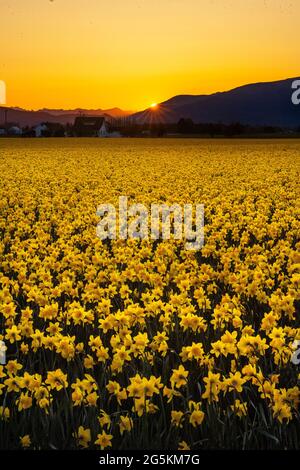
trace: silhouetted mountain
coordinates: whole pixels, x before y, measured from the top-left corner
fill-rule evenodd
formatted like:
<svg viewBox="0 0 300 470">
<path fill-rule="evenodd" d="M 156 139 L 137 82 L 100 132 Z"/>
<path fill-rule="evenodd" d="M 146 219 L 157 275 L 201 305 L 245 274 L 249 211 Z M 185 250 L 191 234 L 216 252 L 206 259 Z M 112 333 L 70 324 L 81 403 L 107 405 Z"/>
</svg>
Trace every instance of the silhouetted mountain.
<svg viewBox="0 0 300 470">
<path fill-rule="evenodd" d="M 45 112 L 57 116 L 79 114 L 83 114 L 87 116 L 102 116 L 103 114 L 107 114 L 113 117 L 117 118 L 127 116 L 133 113 L 130 111 L 124 111 L 117 107 L 107 109 L 88 109 L 78 108 L 70 110 L 60 109 L 52 109 L 44 108 L 37 111 L 41 112 Z"/>
<path fill-rule="evenodd" d="M 220 122 L 227 124 L 238 122 L 245 124 L 262 126 L 267 125 L 285 127 L 294 127 L 300 125 L 300 105 L 296 106 L 292 103 L 291 98 L 293 90 L 291 89 L 292 82 L 298 78 L 292 78 L 285 80 L 245 85 L 226 92 L 220 92 L 209 95 L 179 95 L 159 104 L 157 109 L 150 108 L 135 114 L 134 115 L 138 122 L 157 122 L 166 123 L 177 122 L 181 118 L 187 118 L 191 119 L 196 123 L 215 123 Z"/>
<path fill-rule="evenodd" d="M 69 110 L 56 110 L 46 109 L 35 111 L 30 111 L 15 107 L 14 108 L 0 107 L 0 125 L 4 123 L 5 119 L 5 112 L 7 112 L 7 121 L 18 123 L 21 127 L 38 125 L 43 122 L 57 122 L 65 125 L 68 123 L 73 124 L 76 117 L 78 117 L 80 114 L 98 116 L 103 116 L 108 115 L 115 118 L 127 116 L 132 113 L 117 108 L 113 108 L 109 110 L 87 110 L 83 109 Z"/>
<path fill-rule="evenodd" d="M 143 111 L 132 114 L 128 111 L 124 111 L 118 108 L 106 110 L 99 109 L 91 110 L 77 108 L 73 110 L 55 109 L 43 109 L 36 111 L 30 111 L 19 108 L 0 108 L 0 125 L 5 119 L 5 110 L 7 110 L 7 121 L 18 123 L 21 127 L 32 126 L 45 122 L 58 122 L 64 125 L 68 123 L 73 124 L 76 117 L 81 114 L 88 116 L 102 116 L 107 115 L 118 118 L 131 115 L 139 123 L 153 122 L 160 123 L 177 123 L 181 118 L 192 119 L 194 123 L 218 123 L 229 124 L 238 122 L 255 126 L 300 127 L 300 106 L 295 106 L 290 99 L 293 91 L 291 87 L 293 81 L 300 78 L 291 78 L 285 80 L 245 85 L 225 92 L 220 92 L 209 95 L 179 95 L 159 104 L 158 108 L 149 108 Z"/>
</svg>

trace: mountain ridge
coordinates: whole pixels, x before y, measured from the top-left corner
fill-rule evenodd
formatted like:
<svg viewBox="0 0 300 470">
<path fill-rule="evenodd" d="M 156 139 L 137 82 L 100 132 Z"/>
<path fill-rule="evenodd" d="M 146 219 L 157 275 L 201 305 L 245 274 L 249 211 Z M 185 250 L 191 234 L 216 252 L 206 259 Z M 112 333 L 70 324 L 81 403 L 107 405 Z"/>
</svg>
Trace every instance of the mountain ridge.
<svg viewBox="0 0 300 470">
<path fill-rule="evenodd" d="M 60 123 L 64 125 L 68 124 L 74 124 L 75 118 L 80 115 L 93 116 L 101 116 L 108 115 L 114 118 L 125 117 L 133 113 L 130 111 L 124 111 L 117 107 L 106 110 L 104 109 L 97 109 L 93 110 L 78 108 L 72 110 L 56 109 L 50 110 L 52 109 L 45 108 L 38 110 L 28 110 L 17 107 L 0 107 L 0 125 L 4 123 L 5 121 L 18 123 L 22 127 L 30 127 L 35 126 L 43 122 L 52 122 Z"/>
<path fill-rule="evenodd" d="M 0 107 L 0 124 L 4 123 L 6 112 L 7 122 L 17 122 L 21 127 L 34 126 L 43 122 L 58 122 L 64 125 L 73 124 L 76 117 L 83 114 L 89 116 L 99 116 L 108 115 L 114 118 L 129 117 L 138 124 L 147 123 L 177 123 L 181 118 L 190 119 L 197 123 L 217 123 L 230 124 L 236 122 L 246 125 L 262 126 L 266 125 L 286 128 L 300 126 L 300 106 L 292 104 L 292 84 L 295 80 L 299 80 L 299 76 L 270 82 L 259 82 L 241 85 L 226 91 L 195 95 L 185 94 L 176 95 L 158 104 L 157 108 L 150 108 L 134 113 L 115 107 L 108 109 L 89 109 L 77 108 L 69 110 L 44 108 L 39 110 L 27 110 L 16 107 Z"/>
<path fill-rule="evenodd" d="M 295 106 L 292 102 L 291 98 L 293 93 L 292 84 L 295 80 L 299 80 L 299 77 L 269 82 L 260 82 L 242 85 L 226 91 L 203 95 L 177 95 L 159 104 L 155 110 L 148 108 L 133 115 L 138 122 L 158 122 L 165 123 L 178 122 L 179 118 L 191 119 L 196 123 L 217 123 L 230 124 L 234 122 L 239 122 L 246 125 L 270 125 L 284 127 L 289 127 L 300 126 L 300 106 Z"/>
</svg>

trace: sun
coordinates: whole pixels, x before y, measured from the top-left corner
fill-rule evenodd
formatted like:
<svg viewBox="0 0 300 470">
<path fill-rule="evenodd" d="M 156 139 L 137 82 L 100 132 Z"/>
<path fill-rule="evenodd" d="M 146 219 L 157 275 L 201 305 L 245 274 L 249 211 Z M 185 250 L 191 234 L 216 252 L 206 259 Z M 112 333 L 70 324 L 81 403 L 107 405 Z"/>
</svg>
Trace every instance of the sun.
<svg viewBox="0 0 300 470">
<path fill-rule="evenodd" d="M 153 109 L 154 109 L 158 107 L 158 104 L 157 103 L 153 103 L 149 106 Z"/>
</svg>

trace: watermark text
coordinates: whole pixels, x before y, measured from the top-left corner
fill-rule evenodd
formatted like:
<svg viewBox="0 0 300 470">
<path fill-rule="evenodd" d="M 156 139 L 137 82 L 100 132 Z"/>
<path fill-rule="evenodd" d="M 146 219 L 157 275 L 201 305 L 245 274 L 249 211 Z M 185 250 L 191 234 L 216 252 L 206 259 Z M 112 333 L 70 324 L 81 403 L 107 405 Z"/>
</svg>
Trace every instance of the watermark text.
<svg viewBox="0 0 300 470">
<path fill-rule="evenodd" d="M 152 203 L 149 210 L 144 204 L 136 203 L 128 205 L 128 196 L 120 196 L 119 201 L 118 212 L 113 204 L 101 204 L 97 209 L 97 214 L 101 219 L 97 225 L 96 234 L 101 240 L 110 239 L 133 239 L 148 240 L 146 239 L 156 240 L 160 239 L 165 240 L 172 238 L 176 240 L 185 240 L 185 248 L 188 250 L 197 250 L 201 249 L 204 243 L 204 204 L 185 204 L 182 206 L 179 204 L 172 205 Z"/>
</svg>

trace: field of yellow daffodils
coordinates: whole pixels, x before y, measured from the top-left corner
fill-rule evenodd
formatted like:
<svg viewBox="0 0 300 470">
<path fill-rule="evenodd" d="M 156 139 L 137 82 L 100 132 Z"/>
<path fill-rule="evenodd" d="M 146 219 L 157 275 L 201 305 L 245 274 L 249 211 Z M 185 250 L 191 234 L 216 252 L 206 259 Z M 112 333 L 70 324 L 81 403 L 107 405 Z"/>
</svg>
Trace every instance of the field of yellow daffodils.
<svg viewBox="0 0 300 470">
<path fill-rule="evenodd" d="M 0 335 L 3 363 L 0 367 L 0 448 L 62 449 L 198 449 L 299 448 L 300 367 L 294 347 L 300 339 L 299 172 L 300 141 L 235 140 L 67 139 L 1 139 L 0 147 Z M 127 195 L 130 201 L 149 205 L 154 202 L 205 204 L 205 245 L 198 251 L 186 251 L 183 240 L 152 241 L 124 240 L 102 241 L 96 237 L 97 206 L 102 203 L 117 204 L 120 195 Z"/>
</svg>

